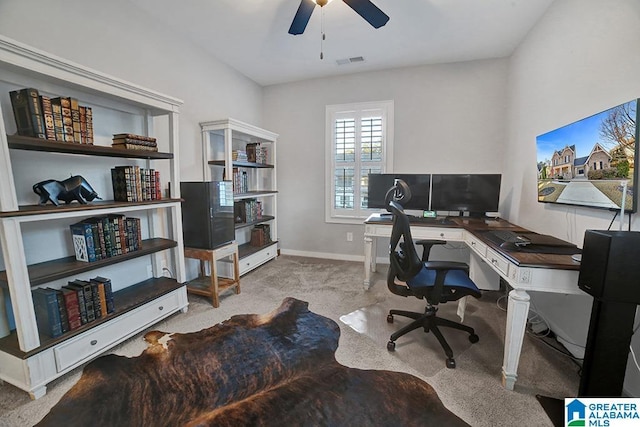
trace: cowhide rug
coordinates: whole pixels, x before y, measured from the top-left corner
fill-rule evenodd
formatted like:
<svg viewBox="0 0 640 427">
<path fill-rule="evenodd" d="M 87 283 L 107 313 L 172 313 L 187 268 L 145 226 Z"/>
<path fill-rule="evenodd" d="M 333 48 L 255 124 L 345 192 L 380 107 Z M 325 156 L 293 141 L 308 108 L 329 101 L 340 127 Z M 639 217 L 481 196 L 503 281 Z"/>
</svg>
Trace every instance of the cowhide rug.
<svg viewBox="0 0 640 427">
<path fill-rule="evenodd" d="M 100 357 L 86 366 L 80 379 L 61 399 L 38 425 L 43 426 L 282 426 L 459 426 L 468 425 L 444 407 L 433 388 L 425 382 L 409 374 L 379 370 L 362 370 L 343 366 L 336 361 L 334 355 L 338 345 L 339 327 L 334 321 L 308 311 L 308 303 L 288 297 L 278 309 L 267 315 L 237 315 L 222 323 L 195 333 L 167 333 L 156 331 L 149 332 L 144 337 L 149 346 L 140 356 L 130 358 L 114 355 Z"/>
</svg>

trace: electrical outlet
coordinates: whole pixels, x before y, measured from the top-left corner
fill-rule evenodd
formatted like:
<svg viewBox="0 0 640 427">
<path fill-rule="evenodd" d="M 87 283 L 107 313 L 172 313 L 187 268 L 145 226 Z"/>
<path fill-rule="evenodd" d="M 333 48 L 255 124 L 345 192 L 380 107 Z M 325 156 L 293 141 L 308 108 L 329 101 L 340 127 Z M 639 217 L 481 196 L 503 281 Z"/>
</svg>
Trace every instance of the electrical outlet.
<svg viewBox="0 0 640 427">
<path fill-rule="evenodd" d="M 346 238 L 348 242 L 352 242 L 353 240 L 353 233 L 351 232 L 347 232 Z"/>
</svg>

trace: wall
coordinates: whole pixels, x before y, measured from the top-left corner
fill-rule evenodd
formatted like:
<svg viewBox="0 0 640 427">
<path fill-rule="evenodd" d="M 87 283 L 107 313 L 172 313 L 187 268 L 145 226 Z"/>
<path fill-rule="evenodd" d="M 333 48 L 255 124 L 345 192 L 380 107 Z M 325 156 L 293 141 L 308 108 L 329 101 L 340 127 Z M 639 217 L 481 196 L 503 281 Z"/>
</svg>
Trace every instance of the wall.
<svg viewBox="0 0 640 427">
<path fill-rule="evenodd" d="M 201 180 L 203 167 L 199 122 L 231 117 L 260 126 L 262 117 L 261 110 L 262 90 L 260 86 L 177 35 L 165 30 L 127 0 L 113 0 L 101 2 L 91 2 L 79 0 L 1 0 L 0 5 L 0 33 L 11 38 L 100 71 L 183 100 L 179 127 L 181 146 L 181 172 L 183 180 Z"/>
<path fill-rule="evenodd" d="M 487 60 L 462 63 L 405 68 L 270 86 L 264 89 L 264 123 L 267 128 L 280 134 L 278 143 L 279 239 L 282 252 L 333 258 L 363 259 L 363 225 L 325 224 L 325 105 L 386 100 L 395 101 L 394 171 L 408 173 L 501 173 L 506 109 L 507 60 Z M 353 242 L 346 242 L 346 232 L 354 232 Z M 379 253 L 385 254 L 384 245 L 380 244 Z"/>
<path fill-rule="evenodd" d="M 585 229 L 607 229 L 613 214 L 607 211 L 544 205 L 537 203 L 535 155 L 535 139 L 538 135 L 640 96 L 640 57 L 634 53 L 640 40 L 640 3 L 635 0 L 619 0 L 608 2 L 597 0 L 556 0 L 511 58 L 508 91 L 507 139 L 504 170 L 505 182 L 513 182 L 513 189 L 503 196 L 505 208 L 503 214 L 511 221 L 533 230 L 554 235 L 581 245 Z M 552 323 L 554 331 L 568 341 L 579 346 L 567 346 L 580 353 L 579 345 L 584 347 L 592 301 L 589 296 L 571 296 L 545 295 L 532 293 L 532 299 L 539 311 Z M 632 396 L 640 396 L 640 373 L 629 363 L 624 390 Z M 636 353 L 640 352 L 640 343 L 633 339 L 632 345 Z M 632 229 L 638 230 L 637 215 L 634 215 Z"/>
</svg>

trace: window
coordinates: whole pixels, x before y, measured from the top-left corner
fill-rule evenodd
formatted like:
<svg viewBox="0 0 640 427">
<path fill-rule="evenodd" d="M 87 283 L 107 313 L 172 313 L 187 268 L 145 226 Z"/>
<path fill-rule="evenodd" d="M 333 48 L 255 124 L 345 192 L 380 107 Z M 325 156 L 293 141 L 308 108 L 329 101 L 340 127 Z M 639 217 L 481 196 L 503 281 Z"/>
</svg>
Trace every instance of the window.
<svg viewBox="0 0 640 427">
<path fill-rule="evenodd" d="M 367 209 L 367 196 L 368 174 L 391 172 L 393 135 L 393 101 L 326 106 L 326 183 L 327 193 L 326 222 L 360 222 L 372 212 Z"/>
</svg>

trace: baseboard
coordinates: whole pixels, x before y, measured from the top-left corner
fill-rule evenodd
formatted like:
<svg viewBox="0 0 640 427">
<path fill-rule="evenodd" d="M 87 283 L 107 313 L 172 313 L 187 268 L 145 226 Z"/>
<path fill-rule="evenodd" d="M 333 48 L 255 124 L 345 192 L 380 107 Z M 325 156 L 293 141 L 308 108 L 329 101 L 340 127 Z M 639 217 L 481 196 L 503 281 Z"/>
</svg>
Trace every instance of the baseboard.
<svg viewBox="0 0 640 427">
<path fill-rule="evenodd" d="M 364 263 L 364 255 L 356 255 L 342 254 L 330 253 L 307 251 L 303 251 L 280 248 L 280 253 L 284 255 L 299 256 L 303 257 L 318 258 L 336 260 L 355 261 Z"/>
</svg>

